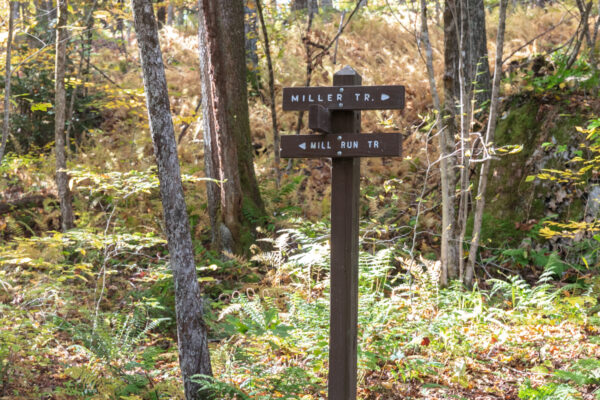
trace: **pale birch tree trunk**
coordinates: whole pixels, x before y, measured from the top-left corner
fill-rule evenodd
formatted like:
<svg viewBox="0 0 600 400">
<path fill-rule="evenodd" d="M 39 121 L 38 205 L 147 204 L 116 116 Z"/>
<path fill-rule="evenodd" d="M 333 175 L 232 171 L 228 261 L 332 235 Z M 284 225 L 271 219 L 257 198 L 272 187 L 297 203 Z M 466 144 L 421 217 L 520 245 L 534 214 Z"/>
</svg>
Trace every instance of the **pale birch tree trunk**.
<svg viewBox="0 0 600 400">
<path fill-rule="evenodd" d="M 15 8 L 19 6 L 19 4 L 13 1 L 9 1 L 9 18 L 8 25 L 9 23 L 8 31 L 5 70 L 5 80 L 4 103 L 4 115 L 2 136 L 0 146 L 0 165 L 1 163 L 5 152 L 6 144 L 10 129 L 10 106 L 11 84 L 11 59 L 12 41 L 15 16 Z"/>
<path fill-rule="evenodd" d="M 175 303 L 180 366 L 184 382 L 185 395 L 187 400 L 203 398 L 198 393 L 200 385 L 191 381 L 191 377 L 197 374 L 212 375 L 207 337 L 207 331 L 203 318 L 204 307 L 197 279 L 189 223 L 182 185 L 177 149 L 169 101 L 167 85 L 155 18 L 150 0 L 132 0 L 134 23 L 142 66 L 144 85 L 152 138 L 157 165 L 163 211 L 171 265 L 175 285 Z"/>
<path fill-rule="evenodd" d="M 58 17 L 56 31 L 55 86 L 55 103 L 54 107 L 55 117 L 55 146 L 56 168 L 56 181 L 59 198 L 61 213 L 61 227 L 64 232 L 74 227 L 74 220 L 72 202 L 72 196 L 69 187 L 69 177 L 67 172 L 65 142 L 66 95 L 65 83 L 66 55 L 66 50 L 68 38 L 67 21 L 67 17 L 68 9 L 67 0 L 58 0 Z"/>
</svg>

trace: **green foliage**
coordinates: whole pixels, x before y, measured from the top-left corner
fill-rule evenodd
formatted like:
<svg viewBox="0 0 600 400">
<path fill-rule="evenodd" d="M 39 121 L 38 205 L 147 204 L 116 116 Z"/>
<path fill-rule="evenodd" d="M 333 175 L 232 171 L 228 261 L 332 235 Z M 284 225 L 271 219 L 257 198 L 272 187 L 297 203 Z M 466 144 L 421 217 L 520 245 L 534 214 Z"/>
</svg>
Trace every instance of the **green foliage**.
<svg viewBox="0 0 600 400">
<path fill-rule="evenodd" d="M 538 56 L 533 60 L 534 68 L 527 71 L 526 88 L 534 90 L 538 93 L 544 94 L 550 91 L 556 91 L 564 94 L 565 89 L 578 90 L 589 90 L 598 86 L 599 82 L 598 70 L 591 65 L 585 56 L 579 57 L 571 67 L 568 67 L 569 55 L 563 52 L 554 52 L 550 60 L 546 60 L 543 56 Z M 539 72 L 534 72 L 535 68 Z"/>
<path fill-rule="evenodd" d="M 25 153 L 35 149 L 48 149 L 47 145 L 51 145 L 54 140 L 54 110 L 52 106 L 54 102 L 54 82 L 53 59 L 51 52 L 43 51 L 41 55 L 22 65 L 18 73 L 13 75 L 11 91 L 11 96 L 14 100 L 15 106 L 11 115 L 11 129 L 19 143 L 18 152 Z M 71 135 L 79 140 L 89 130 L 99 127 L 101 122 L 100 112 L 91 106 L 92 101 L 97 97 L 101 96 L 102 92 L 97 92 L 93 95 L 83 96 L 81 89 L 75 99 L 72 118 L 66 121 L 71 125 Z M 68 104 L 75 90 L 75 85 L 66 85 Z M 28 49 L 17 49 L 21 51 L 27 53 Z"/>
<path fill-rule="evenodd" d="M 522 311 L 533 308 L 543 308 L 550 305 L 556 294 L 551 285 L 546 282 L 553 273 L 552 271 L 546 271 L 540 278 L 538 286 L 531 287 L 524 279 L 519 276 L 510 276 L 506 281 L 498 279 L 491 279 L 487 282 L 493 285 L 489 296 L 500 294 L 503 298 L 508 300 L 511 308 Z"/>
<path fill-rule="evenodd" d="M 570 381 L 577 385 L 598 385 L 600 382 L 600 360 L 594 359 L 579 359 L 567 370 L 559 370 L 555 371 L 555 375 L 560 379 L 564 381 Z"/>
<path fill-rule="evenodd" d="M 574 388 L 568 385 L 563 384 L 551 383 L 533 388 L 531 383 L 528 379 L 519 389 L 519 398 L 525 400 L 575 400 L 580 399 L 578 391 Z"/>
<path fill-rule="evenodd" d="M 75 383 L 69 383 L 69 392 L 78 391 L 83 394 L 117 399 L 126 396 L 136 395 L 146 399 L 157 400 L 175 389 L 166 385 L 155 386 L 152 377 L 157 375 L 156 366 L 156 358 L 165 351 L 157 347 L 151 346 L 141 346 L 151 331 L 160 325 L 164 320 L 155 320 L 149 321 L 141 308 L 137 308 L 127 315 L 119 314 L 100 315 L 91 323 L 81 323 L 73 327 L 67 322 L 62 320 L 62 326 L 73 335 L 73 339 L 80 344 L 71 346 L 86 356 L 89 360 L 87 364 L 82 366 L 73 366 L 66 369 L 66 373 L 74 379 Z M 109 376 L 105 376 L 98 373 L 98 362 L 106 367 Z"/>
</svg>

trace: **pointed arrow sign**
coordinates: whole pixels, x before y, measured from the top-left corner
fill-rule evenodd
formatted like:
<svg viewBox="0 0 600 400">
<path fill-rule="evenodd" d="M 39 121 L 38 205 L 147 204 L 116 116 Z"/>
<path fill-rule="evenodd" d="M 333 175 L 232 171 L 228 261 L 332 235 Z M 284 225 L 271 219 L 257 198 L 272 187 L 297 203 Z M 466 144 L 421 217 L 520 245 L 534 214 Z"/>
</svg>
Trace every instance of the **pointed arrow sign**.
<svg viewBox="0 0 600 400">
<path fill-rule="evenodd" d="M 308 110 L 311 106 L 319 105 L 331 111 L 342 110 L 366 110 L 389 109 L 404 109 L 405 87 L 398 85 L 384 85 L 382 86 L 356 86 L 322 87 L 292 87 L 283 89 L 283 109 L 289 111 L 298 110 Z"/>
<path fill-rule="evenodd" d="M 304 143 L 306 142 L 302 143 L 297 147 L 299 147 L 303 150 L 306 150 L 306 143 Z"/>
</svg>

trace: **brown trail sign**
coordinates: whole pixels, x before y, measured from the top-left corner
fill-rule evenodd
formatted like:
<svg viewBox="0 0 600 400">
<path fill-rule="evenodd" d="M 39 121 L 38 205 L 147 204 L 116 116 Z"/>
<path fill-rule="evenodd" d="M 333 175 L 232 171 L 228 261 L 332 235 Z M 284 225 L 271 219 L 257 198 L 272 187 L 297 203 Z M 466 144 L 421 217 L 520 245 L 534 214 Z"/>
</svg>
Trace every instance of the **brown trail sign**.
<svg viewBox="0 0 600 400">
<path fill-rule="evenodd" d="M 361 119 L 359 110 L 374 109 L 404 109 L 404 86 L 380 86 L 362 87 L 362 77 L 347 65 L 333 76 L 333 87 L 305 87 L 283 88 L 283 110 L 309 110 L 309 127 L 324 134 L 281 136 L 281 157 L 294 158 L 305 158 L 332 157 L 331 242 L 330 295 L 331 301 L 328 400 L 356 400 L 358 291 L 359 221 L 360 157 L 401 156 L 401 135 L 397 133 L 360 134 Z"/>
<path fill-rule="evenodd" d="M 287 135 L 281 137 L 281 157 L 288 158 L 351 157 L 374 157 L 399 156 L 401 152 L 402 137 L 398 134 L 390 133 L 354 134 L 350 133 L 343 133 L 334 135 L 330 134 L 318 135 Z"/>
<path fill-rule="evenodd" d="M 311 87 L 292 87 L 283 89 L 283 109 L 288 111 L 297 110 L 307 110 L 311 104 L 318 104 L 330 110 L 356 110 L 391 109 L 404 109 L 405 86 L 355 86 Z"/>
</svg>

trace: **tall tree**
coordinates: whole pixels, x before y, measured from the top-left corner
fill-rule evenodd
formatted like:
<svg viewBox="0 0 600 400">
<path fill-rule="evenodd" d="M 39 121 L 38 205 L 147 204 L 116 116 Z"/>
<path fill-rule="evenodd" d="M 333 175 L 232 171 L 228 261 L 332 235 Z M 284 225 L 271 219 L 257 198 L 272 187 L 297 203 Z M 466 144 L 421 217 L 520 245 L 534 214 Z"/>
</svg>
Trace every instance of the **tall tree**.
<svg viewBox="0 0 600 400">
<path fill-rule="evenodd" d="M 9 13 L 7 45 L 6 51 L 5 72 L 4 110 L 3 129 L 0 145 L 0 163 L 1 165 L 5 149 L 10 127 L 10 106 L 11 84 L 11 60 L 12 40 L 16 8 L 19 4 L 14 1 L 9 1 Z"/>
<path fill-rule="evenodd" d="M 214 246 L 218 251 L 222 249 L 238 253 L 242 252 L 244 238 L 250 233 L 249 228 L 253 221 L 248 220 L 244 214 L 251 214 L 256 218 L 262 217 L 265 213 L 254 170 L 250 131 L 247 95 L 245 53 L 244 42 L 244 7 L 243 0 L 199 0 L 199 33 L 202 92 L 202 104 L 204 120 L 205 172 L 206 176 L 220 182 L 208 182 L 208 203 Z M 242 213 L 242 205 L 246 208 L 247 213 Z"/>
<path fill-rule="evenodd" d="M 292 2 L 291 7 L 292 11 L 306 10 L 308 6 L 308 1 L 313 1 L 311 0 L 292 0 Z"/>
<path fill-rule="evenodd" d="M 459 45 L 457 27 L 454 15 L 458 0 L 446 0 L 443 17 L 444 23 L 444 62 L 445 66 L 444 81 L 444 102 L 443 109 L 444 115 L 443 120 L 445 124 L 440 133 L 440 171 L 442 191 L 442 231 L 441 254 L 442 271 L 440 278 L 442 285 L 446 285 L 449 279 L 456 279 L 458 275 L 458 254 L 456 241 L 459 235 L 457 229 L 455 203 L 457 161 L 455 153 L 455 143 L 454 139 L 457 132 L 456 120 L 458 96 L 460 89 L 458 76 L 459 72 Z"/>
<path fill-rule="evenodd" d="M 62 220 L 61 225 L 63 231 L 73 228 L 74 224 L 72 201 L 72 196 L 69 187 L 69 177 L 66 170 L 65 128 L 66 108 L 65 69 L 66 71 L 66 52 L 68 37 L 67 19 L 68 7 L 67 0 L 58 0 L 58 17 L 56 29 L 55 87 L 55 103 L 54 107 L 55 115 L 55 146 L 56 168 L 56 181 L 60 203 L 61 215 Z"/>
<path fill-rule="evenodd" d="M 255 7 L 255 2 L 250 0 L 245 0 L 244 11 L 245 46 L 246 52 L 246 59 L 247 69 L 249 73 L 250 83 L 254 89 L 258 90 L 260 81 L 259 77 L 257 45 L 258 41 L 257 14 L 257 10 Z"/>
<path fill-rule="evenodd" d="M 473 221 L 473 230 L 471 243 L 469 253 L 468 262 L 465 273 L 464 282 L 469 286 L 473 283 L 474 270 L 480 238 L 483 215 L 486 199 L 487 182 L 488 178 L 491 159 L 487 152 L 486 146 L 490 145 L 494 140 L 498 112 L 499 100 L 499 88 L 502 71 L 502 64 L 506 15 L 508 0 L 500 0 L 499 13 L 498 32 L 496 42 L 496 58 L 492 90 L 490 110 L 483 146 L 484 160 L 480 170 L 478 188 L 476 199 L 476 204 Z"/>
<path fill-rule="evenodd" d="M 468 27 L 468 37 L 471 56 L 468 77 L 473 84 L 475 104 L 477 109 L 485 105 L 490 99 L 492 86 L 488 56 L 484 0 L 467 0 L 469 29 Z"/>
<path fill-rule="evenodd" d="M 160 47 L 156 22 L 150 0 L 132 0 L 134 23 L 142 66 L 144 85 L 151 133 L 157 165 L 163 211 L 171 265 L 175 286 L 175 302 L 180 366 L 184 381 L 186 400 L 198 399 L 199 384 L 193 382 L 189 379 L 195 374 L 212 375 L 207 339 L 207 333 L 203 318 L 203 304 L 197 279 L 188 216 L 183 191 L 179 164 L 162 55 Z"/>
<path fill-rule="evenodd" d="M 276 174 L 276 185 L 279 189 L 281 175 L 280 170 L 280 138 L 277 121 L 275 90 L 275 84 L 269 38 L 264 16 L 261 0 L 255 0 L 263 36 L 264 50 L 267 62 L 269 82 L 269 94 L 270 100 L 271 118 L 273 134 L 274 160 L 274 166 Z"/>
<path fill-rule="evenodd" d="M 444 60 L 445 64 L 444 85 L 444 126 L 440 133 L 440 152 L 441 156 L 440 169 L 442 189 L 442 237 L 441 250 L 442 272 L 440 279 L 442 284 L 447 284 L 450 279 L 464 278 L 465 263 L 462 244 L 464 239 L 470 205 L 470 189 L 468 172 L 470 161 L 470 136 L 475 116 L 480 115 L 478 110 L 490 97 L 491 82 L 489 71 L 483 2 L 479 0 L 446 0 L 444 8 Z"/>
</svg>

